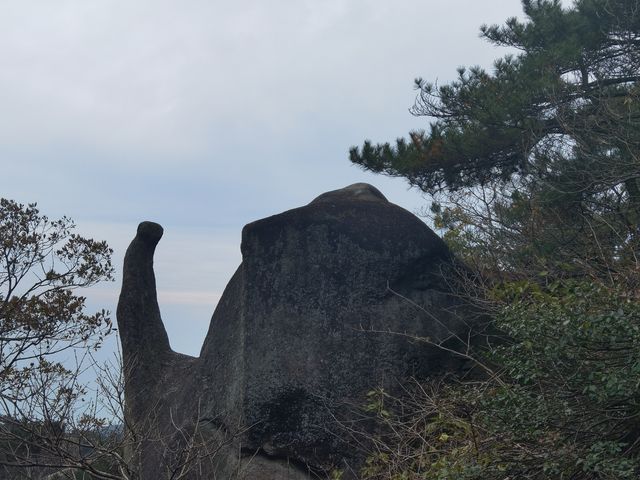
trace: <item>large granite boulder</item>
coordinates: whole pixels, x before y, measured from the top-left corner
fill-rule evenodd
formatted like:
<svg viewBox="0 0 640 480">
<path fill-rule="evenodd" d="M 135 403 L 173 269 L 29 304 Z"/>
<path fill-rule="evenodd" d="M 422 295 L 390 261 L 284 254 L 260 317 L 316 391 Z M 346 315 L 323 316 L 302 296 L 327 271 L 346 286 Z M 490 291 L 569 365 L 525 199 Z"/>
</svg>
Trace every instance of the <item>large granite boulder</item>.
<svg viewBox="0 0 640 480">
<path fill-rule="evenodd" d="M 358 439 L 348 434 L 349 429 L 366 429 L 355 412 L 364 401 L 366 393 L 376 386 L 397 392 L 408 377 L 423 378 L 462 368 L 460 357 L 434 345 L 440 343 L 452 349 L 461 347 L 455 339 L 467 337 L 470 322 L 452 289 L 449 274 L 456 262 L 443 242 L 417 217 L 390 202 L 372 185 L 357 184 L 319 196 L 308 205 L 246 225 L 242 234 L 242 262 L 229 283 L 215 311 L 199 357 L 193 358 L 171 351 L 157 304 L 152 254 L 163 233 L 160 225 L 142 222 L 126 254 L 122 291 L 117 313 L 125 365 L 127 417 L 132 428 L 144 433 L 129 454 L 139 459 L 142 478 L 161 478 L 177 468 L 190 469 L 186 478 L 231 478 L 274 479 L 321 477 L 336 469 L 355 473 L 362 461 Z M 414 340 L 428 337 L 429 343 Z"/>
</svg>

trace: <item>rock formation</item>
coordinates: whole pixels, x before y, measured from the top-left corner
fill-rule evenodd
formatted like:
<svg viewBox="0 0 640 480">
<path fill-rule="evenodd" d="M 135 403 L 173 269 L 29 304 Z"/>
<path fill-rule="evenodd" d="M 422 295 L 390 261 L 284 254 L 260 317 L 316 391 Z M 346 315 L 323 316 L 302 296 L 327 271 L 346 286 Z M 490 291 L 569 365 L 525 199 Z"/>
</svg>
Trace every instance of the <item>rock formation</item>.
<svg viewBox="0 0 640 480">
<path fill-rule="evenodd" d="M 248 478 L 260 480 L 323 478 L 333 469 L 354 472 L 362 460 L 355 441 L 341 429 L 355 420 L 354 407 L 364 403 L 366 392 L 379 385 L 393 392 L 409 376 L 425 377 L 460 368 L 459 358 L 410 337 L 426 337 L 438 343 L 470 329 L 443 273 L 455 263 L 444 243 L 417 217 L 390 202 L 372 185 L 357 184 L 321 195 L 307 205 L 246 225 L 242 233 L 242 262 L 229 283 L 215 311 L 198 359 L 172 352 L 161 318 L 156 296 L 153 263 L 154 250 L 163 233 L 159 224 L 142 222 L 126 254 L 122 289 L 117 314 L 125 365 L 127 415 L 132 428 L 146 432 L 130 456 L 139 458 L 143 478 L 167 478 L 170 469 L 193 468 L 185 478 Z"/>
</svg>

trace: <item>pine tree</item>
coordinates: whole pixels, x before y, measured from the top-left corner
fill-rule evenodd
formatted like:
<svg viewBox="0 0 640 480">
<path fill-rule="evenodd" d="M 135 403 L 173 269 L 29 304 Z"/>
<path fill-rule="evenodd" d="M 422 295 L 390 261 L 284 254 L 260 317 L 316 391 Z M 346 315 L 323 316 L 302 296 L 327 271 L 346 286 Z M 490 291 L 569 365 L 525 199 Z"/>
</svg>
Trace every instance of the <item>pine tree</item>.
<svg viewBox="0 0 640 480">
<path fill-rule="evenodd" d="M 436 118 L 428 132 L 411 132 L 409 141 L 400 138 L 394 148 L 388 143 L 373 146 L 370 142 L 351 150 L 351 161 L 373 171 L 402 176 L 426 192 L 469 186 L 514 174 L 536 171 L 537 147 L 556 136 L 556 142 L 571 143 L 586 150 L 613 150 L 619 155 L 637 153 L 639 113 L 638 106 L 640 55 L 640 3 L 628 0 L 579 0 L 572 9 L 564 10 L 558 0 L 524 0 L 523 5 L 527 20 L 522 22 L 515 18 L 508 19 L 504 26 L 482 26 L 482 36 L 495 45 L 511 47 L 520 51 L 519 55 L 508 55 L 496 61 L 493 74 L 479 67 L 459 68 L 457 81 L 439 87 L 420 79 L 415 80 L 419 93 L 412 112 L 416 115 Z"/>
<path fill-rule="evenodd" d="M 559 0 L 522 0 L 526 20 L 508 19 L 503 26 L 482 26 L 480 35 L 493 44 L 518 51 L 496 60 L 492 73 L 479 67 L 459 68 L 456 81 L 439 86 L 421 79 L 415 80 L 418 93 L 412 114 L 434 118 L 427 131 L 411 132 L 408 139 L 398 139 L 395 145 L 366 143 L 360 148 L 351 148 L 350 160 L 370 171 L 403 177 L 426 193 L 452 195 L 485 189 L 499 192 L 500 200 L 491 205 L 489 212 L 510 230 L 528 228 L 538 223 L 537 232 L 546 232 L 541 244 L 546 250 L 560 248 L 560 238 L 577 237 L 579 242 L 568 247 L 567 256 L 575 256 L 579 250 L 584 258 L 594 257 L 585 244 L 595 242 L 588 232 L 597 224 L 606 225 L 606 232 L 596 232 L 606 252 L 597 254 L 608 267 L 632 241 L 637 239 L 640 210 L 640 3 L 636 0 L 577 0 L 571 8 L 564 8 Z M 443 227 L 460 228 L 460 217 L 453 222 L 443 222 Z M 545 212 L 545 219 L 531 217 L 537 212 Z"/>
</svg>

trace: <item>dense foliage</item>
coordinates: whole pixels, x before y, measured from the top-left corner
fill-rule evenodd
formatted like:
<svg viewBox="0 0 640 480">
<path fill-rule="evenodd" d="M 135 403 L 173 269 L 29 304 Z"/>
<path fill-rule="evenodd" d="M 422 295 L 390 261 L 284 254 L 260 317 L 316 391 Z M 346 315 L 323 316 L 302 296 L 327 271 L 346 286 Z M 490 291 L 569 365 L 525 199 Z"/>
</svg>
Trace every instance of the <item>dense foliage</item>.
<svg viewBox="0 0 640 480">
<path fill-rule="evenodd" d="M 434 119 L 427 132 L 412 132 L 407 140 L 352 149 L 351 160 L 369 170 L 404 178 L 433 198 L 430 214 L 452 249 L 478 271 L 482 284 L 468 289 L 491 314 L 500 332 L 498 340 L 476 354 L 490 367 L 484 378 L 418 386 L 409 398 L 393 399 L 380 391 L 370 406 L 387 405 L 377 413 L 385 432 L 375 439 L 376 447 L 363 474 L 364 478 L 431 479 L 627 479 L 640 477 L 640 306 L 638 302 L 640 203 L 640 2 L 636 0 L 577 0 L 569 8 L 554 0 L 523 0 L 525 20 L 510 19 L 502 26 L 482 26 L 482 36 L 493 44 L 510 48 L 512 53 L 496 61 L 492 73 L 478 67 L 459 70 L 456 81 L 439 86 L 417 79 L 418 97 L 412 113 Z"/>
<path fill-rule="evenodd" d="M 409 397 L 392 398 L 382 391 L 374 392 L 368 407 L 376 411 L 384 432 L 374 441 L 375 448 L 363 473 L 363 478 L 382 479 L 602 479 L 613 480 L 638 478 L 640 439 L 640 304 L 626 292 L 581 282 L 551 283 L 547 288 L 531 283 L 519 283 L 495 290 L 504 306 L 495 320 L 510 339 L 487 353 L 500 369 L 499 377 L 481 381 L 416 386 Z"/>
</svg>

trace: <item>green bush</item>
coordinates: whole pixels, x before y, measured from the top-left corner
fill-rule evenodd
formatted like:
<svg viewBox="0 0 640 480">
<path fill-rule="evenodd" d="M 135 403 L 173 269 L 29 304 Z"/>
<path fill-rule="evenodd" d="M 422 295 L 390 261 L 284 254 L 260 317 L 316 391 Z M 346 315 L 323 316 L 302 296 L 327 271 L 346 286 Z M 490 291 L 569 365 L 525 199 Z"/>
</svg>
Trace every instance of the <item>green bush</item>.
<svg viewBox="0 0 640 480">
<path fill-rule="evenodd" d="M 623 290 L 584 281 L 566 281 L 543 286 L 524 282 L 501 285 L 493 290 L 494 298 L 503 305 L 495 321 L 505 336 L 499 345 L 483 351 L 483 362 L 499 366 L 499 375 L 473 382 L 449 382 L 429 387 L 421 386 L 407 399 L 385 398 L 385 407 L 378 416 L 384 432 L 375 441 L 376 448 L 363 471 L 363 478 L 420 479 L 557 479 L 612 480 L 635 479 L 640 475 L 640 307 L 636 298 Z M 370 405 L 379 404 L 385 392 L 379 392 L 370 399 Z"/>
</svg>

